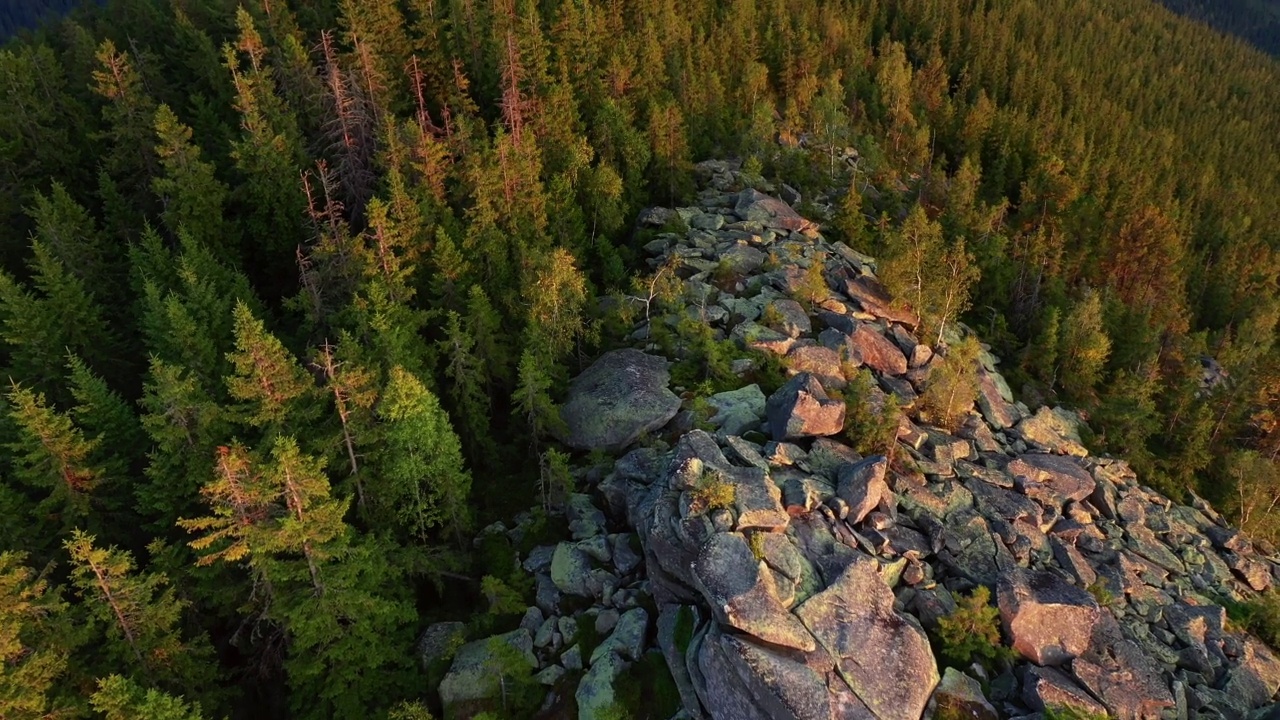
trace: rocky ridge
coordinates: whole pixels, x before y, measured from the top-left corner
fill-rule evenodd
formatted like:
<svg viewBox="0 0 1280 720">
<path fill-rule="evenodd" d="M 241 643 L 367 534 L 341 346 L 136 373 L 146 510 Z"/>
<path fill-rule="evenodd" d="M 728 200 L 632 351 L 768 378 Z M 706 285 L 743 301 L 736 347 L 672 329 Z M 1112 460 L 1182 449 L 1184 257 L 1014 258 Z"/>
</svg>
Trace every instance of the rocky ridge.
<svg viewBox="0 0 1280 720">
<path fill-rule="evenodd" d="M 734 163 L 707 162 L 698 167 L 704 182 L 698 207 L 646 210 L 639 222 L 652 227 L 684 224 L 688 232 L 662 234 L 647 246 L 655 267 L 666 262 L 683 281 L 691 315 L 740 346 L 782 356 L 791 378 L 769 396 L 750 383 L 706 400 L 714 413 L 701 423 L 691 408 L 680 409 L 644 323 L 633 334 L 637 347 L 606 354 L 575 383 L 565 406 L 569 446 L 626 451 L 607 473 L 591 472 L 588 493 L 572 495 L 567 510 L 573 539 L 535 549 L 522 563 L 536 577 L 537 600 L 519 629 L 502 637 L 550 691 L 547 706 L 571 692 L 580 718 L 605 718 L 619 677 L 648 654 L 661 653 L 680 693 L 683 717 L 721 720 L 842 718 L 894 720 L 933 716 L 941 703 L 972 718 L 1034 716 L 1056 706 L 1124 718 L 1262 718 L 1280 691 L 1280 661 L 1262 642 L 1229 628 L 1221 600 L 1251 598 L 1280 578 L 1276 550 L 1238 534 L 1204 501 L 1179 506 L 1143 484 L 1123 460 L 1090 456 L 1076 430 L 1078 418 L 1065 408 L 1030 409 L 1014 400 L 990 353 L 981 356 L 980 394 L 957 432 L 924 424 L 914 406 L 942 352 L 914 336 L 915 317 L 894 306 L 876 279 L 874 260 L 823 235 L 767 186 L 748 187 Z M 979 665 L 940 672 L 931 635 L 961 597 L 980 585 L 991 589 L 1016 663 L 993 677 Z M 894 394 L 901 406 L 894 457 L 861 457 L 843 438 L 847 407 L 838 394 L 858 366 L 871 370 L 879 400 Z M 468 679 L 493 644 L 476 641 L 459 650 L 440 690 L 446 709 L 472 699 Z M 808 269 L 819 262 L 829 292 L 807 312 L 795 298 Z M 604 639 L 584 658 L 579 637 L 586 622 Z M 711 501 L 709 486 L 733 490 Z M 799 198 L 785 185 L 778 194 L 797 204 Z M 744 358 L 734 371 L 752 371 Z"/>
</svg>

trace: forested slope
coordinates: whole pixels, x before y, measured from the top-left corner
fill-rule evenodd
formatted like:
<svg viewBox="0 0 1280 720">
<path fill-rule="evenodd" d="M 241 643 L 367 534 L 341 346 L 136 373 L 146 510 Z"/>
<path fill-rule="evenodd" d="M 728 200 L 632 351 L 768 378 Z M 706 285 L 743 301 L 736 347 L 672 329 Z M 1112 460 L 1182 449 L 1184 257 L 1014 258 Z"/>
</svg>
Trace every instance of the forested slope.
<svg viewBox="0 0 1280 720">
<path fill-rule="evenodd" d="M 409 652 L 420 626 L 526 590 L 504 551 L 470 543 L 475 528 L 543 499 L 551 507 L 567 476 L 567 457 L 553 440 L 563 383 L 620 332 L 608 295 L 650 292 L 632 219 L 649 203 L 678 204 L 692 191 L 692 161 L 734 155 L 813 200 L 838 186 L 827 234 L 891 254 L 928 219 L 941 227 L 937 258 L 965 258 L 980 274 L 966 319 L 1018 367 L 1006 371 L 1026 401 L 1061 400 L 1089 410 L 1096 450 L 1122 453 L 1170 493 L 1189 486 L 1229 503 L 1255 535 L 1274 533 L 1264 509 L 1280 491 L 1280 378 L 1277 234 L 1280 69 L 1270 59 L 1144 1 L 867 2 L 660 0 L 436 3 L 432 0 L 120 0 L 73 16 L 0 51 L 0 359 L 7 375 L 0 531 L 0 607 L 15 639 L 0 645 L 3 715 L 42 717 L 52 708 L 117 717 L 182 717 L 161 692 L 200 702 L 206 716 L 360 717 L 427 693 Z M 1206 385 L 1203 358 L 1213 357 L 1226 379 Z"/>
</svg>

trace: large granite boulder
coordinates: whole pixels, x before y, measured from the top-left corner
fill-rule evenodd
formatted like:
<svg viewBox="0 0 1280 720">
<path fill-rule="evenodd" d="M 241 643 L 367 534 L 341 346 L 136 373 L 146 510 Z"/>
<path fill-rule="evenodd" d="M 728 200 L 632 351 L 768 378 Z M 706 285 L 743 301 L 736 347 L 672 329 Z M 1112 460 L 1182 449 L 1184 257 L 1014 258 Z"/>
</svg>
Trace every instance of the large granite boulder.
<svg viewBox="0 0 1280 720">
<path fill-rule="evenodd" d="M 563 441 L 573 447 L 585 450 L 602 449 L 608 451 L 621 450 L 646 433 L 662 428 L 680 409 L 680 399 L 668 388 L 669 374 L 666 360 L 630 348 L 607 352 L 585 371 L 571 382 L 567 399 L 560 412 L 566 428 Z"/>
<path fill-rule="evenodd" d="M 708 421 L 726 435 L 740 435 L 759 426 L 765 415 L 766 398 L 757 384 L 750 384 L 738 389 L 715 394 L 708 398 L 708 403 L 716 412 Z"/>
<path fill-rule="evenodd" d="M 782 441 L 799 438 L 834 435 L 842 431 L 846 413 L 846 405 L 843 401 L 831 399 L 816 379 L 808 373 L 801 373 L 792 378 L 767 399 L 766 412 L 771 434 L 775 440 Z"/>
<path fill-rule="evenodd" d="M 842 465 L 837 472 L 837 496 L 848 504 L 847 522 L 854 524 L 859 523 L 871 512 L 881 505 L 887 503 L 892 497 L 891 491 L 885 480 L 888 464 L 887 458 L 882 455 L 876 455 L 855 463 Z"/>
<path fill-rule="evenodd" d="M 893 592 L 880 576 L 877 562 L 864 555 L 857 555 L 829 587 L 801 604 L 794 612 L 834 660 L 836 670 L 863 703 L 881 720 L 919 720 L 939 679 L 938 669 L 926 635 L 914 620 L 895 611 Z"/>
<path fill-rule="evenodd" d="M 537 666 L 537 660 L 533 653 L 532 637 L 526 628 L 504 634 L 475 641 L 463 645 L 454 656 L 451 667 L 441 682 L 438 689 L 442 705 L 448 710 L 460 706 L 475 706 L 489 700 L 500 697 L 502 690 L 502 672 L 521 672 L 529 675 Z M 512 652 L 505 652 L 503 646 L 508 646 Z"/>
<path fill-rule="evenodd" d="M 1015 650 L 1027 659 L 1039 665 L 1057 665 L 1076 657 L 1087 651 L 1100 608 L 1092 595 L 1049 572 L 1015 569 L 1001 575 L 998 585 L 998 603 L 1003 624 Z"/>
<path fill-rule="evenodd" d="M 789 205 L 782 200 L 764 194 L 752 188 L 747 188 L 740 192 L 735 205 L 734 211 L 742 220 L 758 222 L 764 227 L 792 231 L 801 231 L 812 227 L 812 223 L 801 216 Z"/>
<path fill-rule="evenodd" d="M 1039 667 L 1034 665 L 1027 668 L 1022 682 L 1022 699 L 1031 709 L 1041 712 L 1049 708 L 1078 710 L 1091 715 L 1106 715 L 1106 708 L 1098 702 L 1062 672 L 1052 667 Z"/>
<path fill-rule="evenodd" d="M 934 717 L 969 718 L 973 720 L 999 720 L 999 714 L 983 694 L 981 684 L 976 680 L 952 667 L 947 667 L 933 697 Z"/>
</svg>

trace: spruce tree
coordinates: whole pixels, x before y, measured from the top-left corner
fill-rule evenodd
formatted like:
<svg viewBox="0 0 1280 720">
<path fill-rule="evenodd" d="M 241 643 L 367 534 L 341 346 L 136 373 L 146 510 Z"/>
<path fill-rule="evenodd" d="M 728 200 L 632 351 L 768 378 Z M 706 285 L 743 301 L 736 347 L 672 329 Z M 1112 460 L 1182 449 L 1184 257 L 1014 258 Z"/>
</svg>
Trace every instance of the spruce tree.
<svg viewBox="0 0 1280 720">
<path fill-rule="evenodd" d="M 238 412 L 245 423 L 270 433 L 298 427 L 316 414 L 316 389 L 313 380 L 277 338 L 270 333 L 245 302 L 238 302 L 234 311 L 236 350 L 228 355 L 234 373 L 226 378 L 227 389 L 232 399 L 238 401 Z"/>
<path fill-rule="evenodd" d="M 472 479 L 463 464 L 459 440 L 437 399 L 417 377 L 400 367 L 393 367 L 377 410 L 383 423 L 381 452 L 378 463 L 377 484 L 369 489 L 378 517 L 402 540 L 428 546 L 442 530 L 460 539 L 469 522 L 467 504 Z"/>
<path fill-rule="evenodd" d="M 67 414 L 62 413 L 48 403 L 43 394 L 15 385 L 7 395 L 10 419 L 17 429 L 16 439 L 7 446 L 13 455 L 13 473 L 18 481 L 45 494 L 38 507 L 41 516 L 52 520 L 57 532 L 84 523 L 91 515 L 99 485 L 107 480 L 101 468 L 92 462 L 99 445 L 98 439 L 88 439 Z"/>
<path fill-rule="evenodd" d="M 224 204 L 229 189 L 215 177 L 213 164 L 202 160 L 200 147 L 192 142 L 192 129 L 183 124 L 167 105 L 160 105 L 155 114 L 155 151 L 163 173 L 152 179 L 151 186 L 164 209 L 161 216 L 170 233 L 176 236 L 180 230 L 185 230 L 191 239 L 203 245 L 224 261 L 234 263 L 239 260 L 240 253 L 233 226 L 225 221 Z"/>
<path fill-rule="evenodd" d="M 90 697 L 94 710 L 103 715 L 105 720 L 205 720 L 198 704 L 190 703 L 180 697 L 152 688 L 146 688 L 134 681 L 120 675 L 113 674 L 99 680 L 96 692 Z"/>
</svg>

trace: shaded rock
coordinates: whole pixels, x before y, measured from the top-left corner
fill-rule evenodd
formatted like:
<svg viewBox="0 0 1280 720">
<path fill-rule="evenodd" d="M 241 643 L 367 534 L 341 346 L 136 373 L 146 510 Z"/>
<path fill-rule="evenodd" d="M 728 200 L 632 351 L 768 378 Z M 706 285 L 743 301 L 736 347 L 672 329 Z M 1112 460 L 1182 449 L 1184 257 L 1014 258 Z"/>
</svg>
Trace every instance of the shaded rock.
<svg viewBox="0 0 1280 720">
<path fill-rule="evenodd" d="M 901 350 L 893 342 L 864 323 L 860 323 L 849 337 L 849 345 L 853 353 L 853 359 L 881 373 L 892 375 L 901 375 L 907 372 L 907 361 Z"/>
<path fill-rule="evenodd" d="M 1100 665 L 1079 657 L 1071 663 L 1072 672 L 1082 685 L 1105 704 L 1111 715 L 1123 718 L 1160 718 L 1162 709 L 1175 707 L 1172 694 L 1162 678 L 1159 665 L 1149 658 L 1137 644 L 1129 640 L 1123 640 L 1112 647 L 1105 665 Z"/>
<path fill-rule="evenodd" d="M 693 564 L 692 571 L 695 582 L 719 621 L 770 643 L 807 651 L 815 649 L 814 639 L 800 622 L 788 612 L 778 596 L 772 573 L 767 564 L 756 559 L 743 536 L 736 533 L 720 533 L 713 536 L 702 548 Z"/>
<path fill-rule="evenodd" d="M 732 699 L 710 696 L 708 706 L 713 718 L 738 718 L 739 714 L 724 714 L 727 709 L 737 707 L 744 701 L 749 701 L 758 712 L 771 719 L 792 718 L 799 720 L 826 720 L 832 717 L 831 701 L 824 676 L 807 665 L 740 638 L 719 633 L 709 634 L 702 646 L 702 666 L 710 687 L 735 687 L 745 691 L 746 696 Z M 724 673 L 732 673 L 734 677 L 712 677 Z"/>
<path fill-rule="evenodd" d="M 1082 500 L 1092 495 L 1096 484 L 1094 480 L 1076 461 L 1064 456 L 1036 454 L 1025 454 L 1018 457 L 1007 465 L 1006 472 L 1013 476 L 1018 487 L 1027 495 L 1047 505 L 1051 503 L 1060 507 L 1068 500 Z"/>
<path fill-rule="evenodd" d="M 465 703 L 471 703 L 500 697 L 502 690 L 501 671 L 531 674 L 538 664 L 533 652 L 533 642 L 528 630 L 520 629 L 508 633 L 478 640 L 465 644 L 457 651 L 449 670 L 441 682 L 438 690 L 442 704 L 447 710 L 453 706 Z M 515 653 L 500 653 L 503 645 L 509 646 Z M 519 667 L 511 667 L 511 658 L 518 658 Z"/>
<path fill-rule="evenodd" d="M 570 446 L 581 449 L 621 450 L 644 434 L 661 428 L 679 411 L 680 399 L 668 389 L 669 375 L 666 360 L 631 349 L 623 349 L 607 352 L 585 371 L 571 382 L 567 398 L 560 412 L 567 429 L 563 439 Z"/>
<path fill-rule="evenodd" d="M 613 653 L 606 653 L 590 665 L 589 669 L 580 681 L 575 694 L 579 720 L 605 720 L 617 716 L 612 713 L 617 699 L 614 688 L 619 677 L 626 671 L 630 664 Z"/>
<path fill-rule="evenodd" d="M 838 434 L 843 428 L 847 405 L 842 401 L 830 399 L 823 388 L 813 376 L 807 373 L 801 373 L 790 380 L 769 397 L 766 404 L 766 413 L 773 438 L 780 441 L 798 438 Z"/>
<path fill-rule="evenodd" d="M 767 258 L 764 252 L 740 241 L 723 252 L 720 257 L 721 264 L 728 268 L 732 272 L 738 274 L 747 274 L 754 273 L 762 267 Z"/>
<path fill-rule="evenodd" d="M 784 530 L 789 521 L 789 517 L 781 503 L 781 490 L 769 477 L 765 471 L 759 468 L 735 468 L 725 479 L 734 486 L 734 503 L 737 514 L 736 530 L 762 530 L 770 532 Z"/>
<path fill-rule="evenodd" d="M 570 524 L 569 528 L 574 539 L 580 540 L 596 536 L 604 532 L 606 521 L 604 514 L 600 509 L 596 508 L 590 496 L 580 493 L 570 493 L 568 500 L 567 513 Z"/>
<path fill-rule="evenodd" d="M 861 455 L 854 449 L 838 441 L 829 438 L 821 437 L 813 441 L 806 459 L 808 467 L 812 472 L 834 480 L 840 467 L 847 463 L 856 463 L 862 460 Z"/>
<path fill-rule="evenodd" d="M 427 627 L 418 641 L 417 650 L 419 660 L 424 669 L 436 662 L 447 658 L 466 638 L 466 627 L 465 623 L 454 621 L 447 621 L 434 623 Z"/>
<path fill-rule="evenodd" d="M 1091 636 L 1100 611 L 1095 599 L 1088 593 L 1067 583 L 1054 574 L 1041 571 L 1018 570 L 1002 574 L 997 587 L 998 603 L 1002 621 L 1016 651 L 1038 665 L 1058 665 L 1080 655 L 1089 647 Z"/>
<path fill-rule="evenodd" d="M 878 454 L 854 464 L 842 465 L 838 472 L 836 494 L 849 505 L 849 515 L 847 519 L 851 524 L 858 524 L 873 510 L 891 499 L 892 494 L 885 480 L 888 464 L 887 458 Z"/>
<path fill-rule="evenodd" d="M 657 644 L 664 658 L 678 689 L 684 708 L 696 710 L 700 708 L 700 701 L 685 661 L 685 657 L 699 625 L 701 625 L 701 613 L 695 606 L 664 604 L 659 606 L 656 627 Z"/>
<path fill-rule="evenodd" d="M 738 324 L 731 332 L 731 336 L 743 349 L 763 351 L 778 355 L 785 355 L 795 343 L 795 338 L 751 321 Z"/>
<path fill-rule="evenodd" d="M 766 398 L 757 384 L 750 384 L 734 390 L 715 394 L 708 398 L 708 403 L 717 411 L 708 422 L 728 435 L 741 435 L 747 431 L 754 430 L 759 426 L 765 415 Z"/>
<path fill-rule="evenodd" d="M 1057 669 L 1050 667 L 1038 667 L 1033 665 L 1026 668 L 1022 686 L 1022 700 L 1033 710 L 1042 712 L 1049 708 L 1070 708 L 1094 715 L 1105 715 L 1107 710 L 1069 677 Z"/>
<path fill-rule="evenodd" d="M 974 720 L 999 720 L 999 715 L 983 694 L 981 684 L 976 680 L 952 667 L 946 667 L 942 679 L 935 691 L 933 699 L 935 717 L 947 712 L 946 717 L 961 718 L 970 718 Z"/>
<path fill-rule="evenodd" d="M 834 658 L 837 671 L 861 701 L 881 720 L 920 718 L 939 679 L 938 670 L 927 639 L 922 629 L 909 618 L 894 612 L 894 594 L 881 578 L 874 561 L 862 556 L 854 559 L 830 586 L 798 607 L 795 613 L 827 652 Z"/>
<path fill-rule="evenodd" d="M 1082 457 L 1088 454 L 1087 449 L 1083 446 L 1078 429 L 1079 419 L 1068 411 L 1058 408 L 1041 407 L 1034 415 L 1023 419 L 1014 427 L 1013 433 L 1027 442 L 1047 451 Z"/>
<path fill-rule="evenodd" d="M 803 307 L 795 300 L 787 298 L 779 298 L 769 303 L 764 318 L 771 314 L 776 317 L 776 325 L 771 323 L 770 328 L 792 338 L 797 338 L 811 332 L 811 322 Z"/>
<path fill-rule="evenodd" d="M 595 664 L 604 653 L 614 653 L 627 660 L 638 661 L 644 651 L 644 644 L 648 622 L 648 613 L 644 608 L 636 607 L 628 610 L 620 615 L 608 637 L 593 650 L 590 660 L 591 664 Z"/>
</svg>

